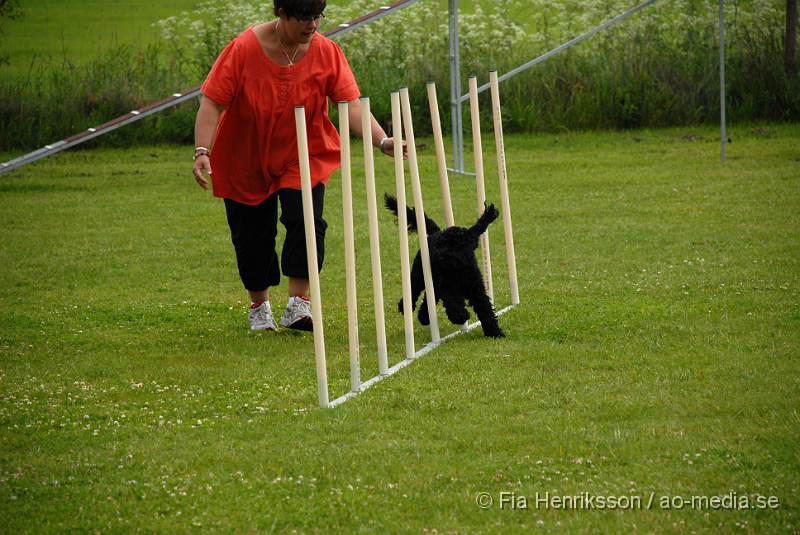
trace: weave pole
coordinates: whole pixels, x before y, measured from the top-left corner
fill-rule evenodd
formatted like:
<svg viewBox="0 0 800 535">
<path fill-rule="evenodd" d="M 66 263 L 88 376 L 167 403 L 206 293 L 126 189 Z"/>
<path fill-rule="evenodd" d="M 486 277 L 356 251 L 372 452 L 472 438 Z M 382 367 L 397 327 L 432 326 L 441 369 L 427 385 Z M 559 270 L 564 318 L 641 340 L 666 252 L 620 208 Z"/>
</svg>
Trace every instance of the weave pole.
<svg viewBox="0 0 800 535">
<path fill-rule="evenodd" d="M 478 101 L 477 80 L 475 76 L 470 76 L 469 81 L 469 89 L 474 158 L 476 173 L 477 205 L 479 217 L 484 213 L 486 200 L 484 176 L 480 120 Z M 484 232 L 480 237 L 483 265 L 484 281 L 487 293 L 491 301 L 494 302 L 492 275 L 488 232 Z"/>
<path fill-rule="evenodd" d="M 445 227 L 455 226 L 451 200 L 446 158 L 445 154 L 437 96 L 435 82 L 428 82 L 427 89 L 436 153 L 440 182 L 440 186 L 445 219 Z"/>
<path fill-rule="evenodd" d="M 432 342 L 437 343 L 441 340 L 439 331 L 438 320 L 436 312 L 436 301 L 431 268 L 422 194 L 416 150 L 408 88 L 404 87 L 400 91 L 400 95 L 404 129 L 408 148 L 409 170 L 412 186 L 417 224 L 417 231 L 420 247 L 420 253 L 425 284 L 425 293 L 429 316 Z M 398 213 L 404 208 L 399 206 Z"/>
<path fill-rule="evenodd" d="M 350 143 L 349 106 L 347 102 L 338 102 L 338 108 L 339 118 L 340 150 L 342 185 L 342 200 L 345 258 L 347 293 L 347 302 L 351 391 L 358 391 L 361 385 L 360 374 L 360 356 L 358 326 L 354 232 L 352 198 L 352 177 Z"/>
<path fill-rule="evenodd" d="M 438 101 L 435 83 L 430 81 L 427 85 L 427 89 L 433 135 L 435 144 L 437 162 L 439 174 L 443 208 L 445 216 L 445 227 L 451 227 L 455 225 L 449 184 L 448 172 L 439 112 L 438 105 Z M 467 323 L 462 325 L 462 329 L 466 329 Z"/>
<path fill-rule="evenodd" d="M 370 102 L 368 97 L 362 97 L 360 100 L 365 173 L 368 210 L 369 232 L 373 285 L 373 294 L 375 314 L 378 357 L 380 374 L 385 376 L 388 372 L 388 358 L 384 314 L 384 308 L 380 254 L 380 247 L 374 164 L 374 157 L 372 141 Z"/>
<path fill-rule="evenodd" d="M 361 383 L 359 387 L 329 402 L 327 406 L 333 408 L 360 394 L 386 378 L 393 375 L 449 340 L 479 327 L 481 321 L 465 324 L 460 330 L 440 337 L 435 305 L 436 301 L 433 285 L 428 244 L 427 228 L 425 222 L 423 202 L 409 98 L 407 87 L 400 91 L 391 93 L 396 185 L 398 206 L 398 221 L 401 249 L 401 269 L 403 288 L 403 310 L 405 322 L 406 348 L 406 358 L 390 367 L 387 373 L 381 373 Z M 414 334 L 411 301 L 410 261 L 408 253 L 408 226 L 403 156 L 403 144 L 402 133 L 405 133 L 408 151 L 409 167 L 415 204 L 416 220 L 420 242 L 420 256 L 425 286 L 427 305 L 430 318 L 431 340 L 415 353 L 414 348 Z M 516 305 L 512 304 L 498 311 L 497 316 L 503 315 Z M 344 165 L 347 157 L 343 156 L 343 174 L 348 174 L 350 167 Z M 501 172 L 505 178 L 505 156 L 503 152 Z M 500 117 L 498 113 L 495 117 L 499 122 Z M 510 210 L 507 211 L 510 225 Z M 502 149 L 502 136 L 499 137 Z M 497 131 L 502 135 L 502 128 Z M 495 100 L 499 104 L 499 97 Z"/>
<path fill-rule="evenodd" d="M 327 408 L 329 404 L 326 363 L 320 286 L 313 204 L 305 110 L 303 106 L 297 106 L 295 110 L 295 115 L 299 162 L 301 179 L 302 199 L 309 280 L 310 284 L 313 331 L 314 338 L 318 396 L 321 408 Z"/>
<path fill-rule="evenodd" d="M 492 104 L 492 110 L 496 147 L 502 214 L 503 219 L 507 261 L 512 302 L 512 306 L 520 303 L 513 236 L 505 154 L 498 80 L 497 70 L 489 72 Z"/>
<path fill-rule="evenodd" d="M 391 99 L 393 136 L 394 140 L 394 160 L 396 184 L 396 195 L 398 207 L 398 221 L 402 283 L 404 324 L 406 355 L 408 359 L 414 358 L 415 352 L 413 313 L 411 298 L 410 264 L 407 214 L 405 208 L 407 203 L 406 199 L 403 154 L 402 116 L 399 92 L 391 92 Z"/>
</svg>

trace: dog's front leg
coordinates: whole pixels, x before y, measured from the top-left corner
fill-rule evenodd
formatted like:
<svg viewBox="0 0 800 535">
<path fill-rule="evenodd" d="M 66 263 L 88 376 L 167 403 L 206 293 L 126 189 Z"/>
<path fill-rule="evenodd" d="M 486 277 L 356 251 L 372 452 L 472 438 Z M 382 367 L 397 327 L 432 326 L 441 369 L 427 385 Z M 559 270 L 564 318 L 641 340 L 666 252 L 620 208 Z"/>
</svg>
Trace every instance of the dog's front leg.
<svg viewBox="0 0 800 535">
<path fill-rule="evenodd" d="M 469 302 L 479 319 L 485 336 L 490 337 L 504 337 L 505 335 L 499 325 L 491 302 L 488 296 L 482 291 L 474 293 L 469 299 Z"/>
<path fill-rule="evenodd" d="M 428 298 L 427 293 L 425 293 L 418 312 L 418 319 L 420 323 L 425 326 L 429 325 L 430 321 L 427 303 Z"/>
<path fill-rule="evenodd" d="M 461 325 L 465 323 L 469 320 L 470 315 L 467 309 L 464 297 L 460 295 L 444 295 L 442 298 L 442 302 L 449 320 L 456 325 Z"/>
<path fill-rule="evenodd" d="M 422 267 L 420 253 L 418 252 L 414 260 L 410 274 L 411 284 L 411 309 L 414 310 L 418 299 L 425 287 Z M 403 304 L 403 299 L 401 298 L 398 303 L 398 311 L 402 314 L 404 313 Z"/>
</svg>

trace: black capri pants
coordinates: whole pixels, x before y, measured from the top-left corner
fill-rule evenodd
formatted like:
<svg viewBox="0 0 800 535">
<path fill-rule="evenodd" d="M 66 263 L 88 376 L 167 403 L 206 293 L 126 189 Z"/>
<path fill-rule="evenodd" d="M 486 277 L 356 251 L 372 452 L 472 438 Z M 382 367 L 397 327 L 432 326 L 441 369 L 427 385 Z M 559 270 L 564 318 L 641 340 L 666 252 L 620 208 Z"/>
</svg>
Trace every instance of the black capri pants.
<svg viewBox="0 0 800 535">
<path fill-rule="evenodd" d="M 257 205 L 248 205 L 224 198 L 227 218 L 236 255 L 239 274 L 245 288 L 249 291 L 258 292 L 280 283 L 281 270 L 287 277 L 309 279 L 301 191 L 292 189 L 281 189 Z M 327 226 L 323 216 L 325 184 L 320 183 L 312 189 L 318 261 L 318 270 L 322 269 L 324 257 L 324 242 Z M 278 201 L 281 205 L 280 220 L 286 230 L 286 237 L 283 246 L 280 264 L 275 250 L 277 231 Z"/>
</svg>

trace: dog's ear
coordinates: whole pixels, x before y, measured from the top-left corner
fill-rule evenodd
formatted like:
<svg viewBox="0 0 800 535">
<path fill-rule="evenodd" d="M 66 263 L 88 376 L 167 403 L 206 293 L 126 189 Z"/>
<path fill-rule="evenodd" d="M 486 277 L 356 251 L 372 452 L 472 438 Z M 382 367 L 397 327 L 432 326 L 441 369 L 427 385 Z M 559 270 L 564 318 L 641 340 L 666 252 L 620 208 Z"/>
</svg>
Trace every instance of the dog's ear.
<svg viewBox="0 0 800 535">
<path fill-rule="evenodd" d="M 386 192 L 384 195 L 384 202 L 387 209 L 388 209 L 396 215 L 397 215 L 397 202 L 396 198 Z"/>
</svg>

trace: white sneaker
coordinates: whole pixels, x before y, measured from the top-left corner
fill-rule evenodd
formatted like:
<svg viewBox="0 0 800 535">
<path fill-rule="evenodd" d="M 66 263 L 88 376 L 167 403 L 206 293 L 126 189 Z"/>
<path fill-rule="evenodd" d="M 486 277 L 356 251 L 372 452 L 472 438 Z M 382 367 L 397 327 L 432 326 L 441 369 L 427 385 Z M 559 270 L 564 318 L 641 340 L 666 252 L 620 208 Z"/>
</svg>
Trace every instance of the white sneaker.
<svg viewBox="0 0 800 535">
<path fill-rule="evenodd" d="M 256 308 L 251 308 L 248 312 L 248 318 L 251 330 L 256 331 L 269 330 L 273 331 L 277 329 L 273 316 L 269 301 L 266 301 Z"/>
<path fill-rule="evenodd" d="M 280 326 L 306 331 L 313 331 L 313 323 L 310 303 L 310 299 L 306 297 L 290 297 L 286 308 L 280 321 Z"/>
</svg>

